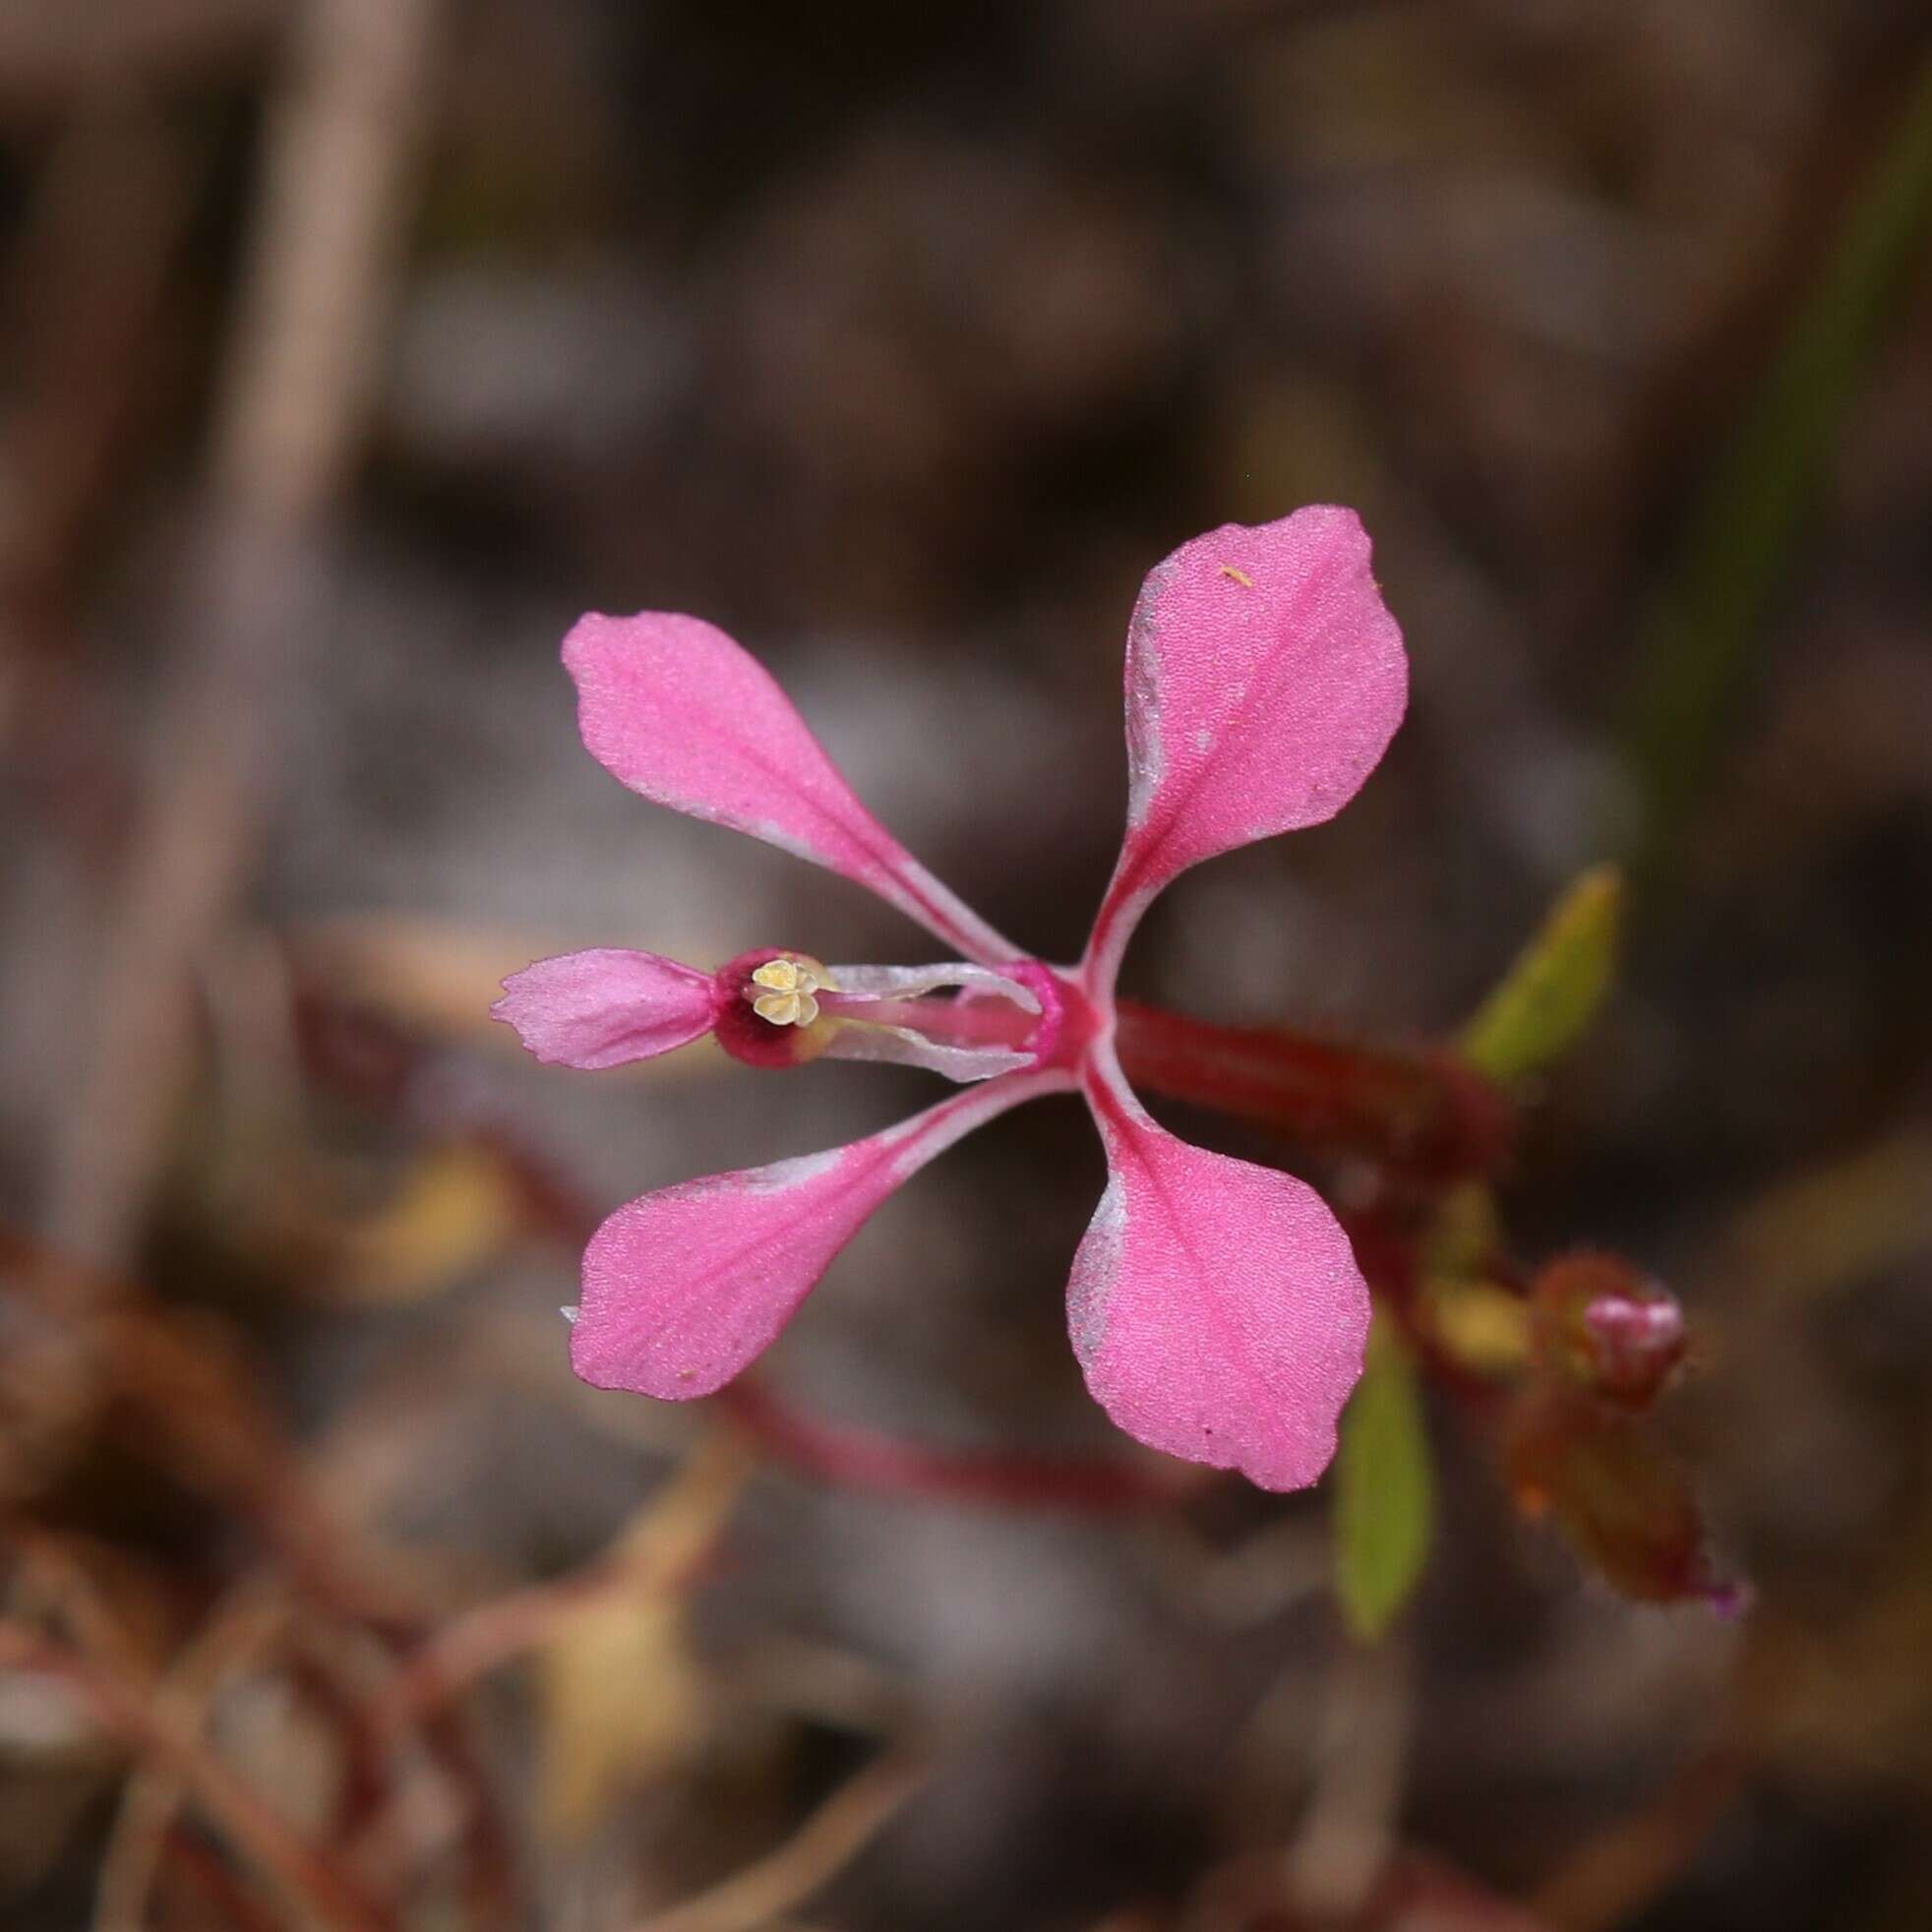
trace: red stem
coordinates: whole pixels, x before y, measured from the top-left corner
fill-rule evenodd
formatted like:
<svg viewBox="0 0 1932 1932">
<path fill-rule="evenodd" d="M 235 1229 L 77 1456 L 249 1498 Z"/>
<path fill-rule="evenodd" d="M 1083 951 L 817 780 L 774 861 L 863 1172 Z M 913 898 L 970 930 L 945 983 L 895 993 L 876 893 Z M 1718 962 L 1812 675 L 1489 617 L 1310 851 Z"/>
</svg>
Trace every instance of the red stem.
<svg viewBox="0 0 1932 1932">
<path fill-rule="evenodd" d="M 0 1669 L 57 1676 L 80 1695 L 98 1724 L 181 1780 L 234 1844 L 281 1889 L 289 1900 L 307 1906 L 314 1918 L 346 1932 L 387 1932 L 392 1917 L 263 1798 L 249 1781 L 165 1718 L 147 1687 L 125 1683 L 91 1660 L 19 1623 L 0 1620 Z"/>
<path fill-rule="evenodd" d="M 742 1375 L 714 1398 L 766 1454 L 798 1473 L 842 1488 L 922 1500 L 1104 1513 L 1176 1503 L 1211 1479 L 1213 1474 L 1119 1461 L 937 1450 L 871 1429 L 824 1421 L 786 1405 L 750 1375 Z"/>
<path fill-rule="evenodd" d="M 1444 1179 L 1495 1170 L 1507 1152 L 1511 1123 L 1509 1106 L 1501 1092 L 1446 1050 L 1391 1050 L 1339 1045 L 1279 1029 L 1225 1027 L 1123 1000 L 1118 1007 L 1117 1048 L 1123 1071 L 1135 1087 L 1270 1126 L 1300 1141 L 1371 1157 L 1414 1177 Z"/>
</svg>

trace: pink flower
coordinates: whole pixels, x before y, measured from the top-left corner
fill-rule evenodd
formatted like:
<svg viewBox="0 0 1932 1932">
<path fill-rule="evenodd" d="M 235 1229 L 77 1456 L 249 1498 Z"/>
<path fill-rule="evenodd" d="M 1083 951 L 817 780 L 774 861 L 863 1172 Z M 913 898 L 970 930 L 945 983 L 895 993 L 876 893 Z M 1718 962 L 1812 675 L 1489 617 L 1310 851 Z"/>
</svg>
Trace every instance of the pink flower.
<svg viewBox="0 0 1932 1932">
<path fill-rule="evenodd" d="M 1248 842 L 1330 818 L 1379 762 L 1406 706 L 1406 663 L 1399 632 L 1372 580 L 1367 538 L 1353 512 L 1314 506 L 1264 527 L 1228 526 L 1185 544 L 1148 576 L 1130 622 L 1125 668 L 1129 796 L 1125 840 L 1081 963 L 1059 968 L 1023 954 L 935 878 L 868 814 L 768 674 L 729 637 L 689 615 L 585 616 L 564 642 L 586 748 L 624 783 L 658 804 L 752 834 L 862 883 L 943 940 L 961 963 L 931 967 L 832 966 L 788 949 L 750 953 L 709 975 L 640 951 L 596 950 L 541 961 L 509 979 L 497 1011 L 541 1059 L 593 1069 L 668 1052 L 707 1033 L 753 1064 L 787 1065 L 819 1054 L 912 1061 L 961 1082 L 964 1089 L 889 1130 L 817 1155 L 691 1181 L 639 1197 L 609 1216 L 587 1247 L 572 1343 L 573 1366 L 588 1382 L 676 1400 L 714 1392 L 770 1344 L 843 1246 L 891 1191 L 973 1128 L 1037 1096 L 1077 1090 L 1101 1131 L 1111 1177 L 1072 1265 L 1070 1335 L 1089 1389 L 1117 1424 L 1148 1445 L 1287 1490 L 1313 1482 L 1333 1455 L 1337 1417 L 1360 1370 L 1369 1299 L 1345 1234 L 1315 1191 L 1290 1175 L 1189 1146 L 1155 1124 L 1124 1081 L 1114 1050 L 1116 978 L 1129 936 L 1156 895 L 1185 869 Z"/>
</svg>

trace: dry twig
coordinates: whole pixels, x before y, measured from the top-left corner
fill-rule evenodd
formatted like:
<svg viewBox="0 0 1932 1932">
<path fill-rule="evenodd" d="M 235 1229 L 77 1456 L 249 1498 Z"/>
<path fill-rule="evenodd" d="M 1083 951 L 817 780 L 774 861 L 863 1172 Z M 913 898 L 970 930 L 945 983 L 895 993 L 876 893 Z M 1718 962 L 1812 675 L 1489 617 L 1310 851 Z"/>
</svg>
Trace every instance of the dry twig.
<svg viewBox="0 0 1932 1932">
<path fill-rule="evenodd" d="M 93 1261 L 124 1258 L 144 1219 L 186 1075 L 188 996 L 197 960 L 214 939 L 250 866 L 272 768 L 276 716 L 299 682 L 300 642 L 323 515 L 338 489 L 360 431 L 373 365 L 370 343 L 388 290 L 427 71 L 434 0 L 313 0 L 273 117 L 251 270 L 218 420 L 206 512 L 183 601 L 182 634 L 193 639 L 173 696 L 160 765 L 141 824 L 95 1007 L 91 1057 L 58 1127 L 49 1223 L 57 1247 Z"/>
<path fill-rule="evenodd" d="M 752 1932 L 799 1906 L 845 1867 L 924 1785 L 931 1772 L 925 1755 L 901 1749 L 878 1759 L 835 1791 L 783 1845 L 709 1890 L 642 1923 L 635 1932 Z"/>
<path fill-rule="evenodd" d="M 242 1778 L 188 1731 L 152 1696 L 151 1686 L 131 1682 L 26 1626 L 0 1620 L 0 1668 L 51 1675 L 70 1686 L 97 1723 L 176 1779 L 286 1901 L 344 1932 L 388 1932 L 390 1917 L 313 1846 Z"/>
<path fill-rule="evenodd" d="M 125 1788 L 100 1869 L 94 1914 L 95 1932 L 140 1932 L 149 1922 L 149 1903 L 187 1789 L 177 1769 L 150 1762 L 138 1768 Z M 213 1617 L 152 1694 L 155 1707 L 189 1738 L 205 1732 L 209 1706 L 224 1678 L 281 1632 L 287 1606 L 264 1592 L 244 1590 L 226 1611 Z"/>
</svg>

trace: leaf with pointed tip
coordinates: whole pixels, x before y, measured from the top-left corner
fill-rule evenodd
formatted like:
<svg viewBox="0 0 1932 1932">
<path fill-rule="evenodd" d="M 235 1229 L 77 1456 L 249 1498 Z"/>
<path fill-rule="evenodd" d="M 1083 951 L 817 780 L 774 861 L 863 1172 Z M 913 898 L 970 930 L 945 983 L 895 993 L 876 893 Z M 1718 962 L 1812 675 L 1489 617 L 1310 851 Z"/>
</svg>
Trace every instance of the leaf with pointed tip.
<svg viewBox="0 0 1932 1932">
<path fill-rule="evenodd" d="M 1563 893 L 1538 932 L 1462 1033 L 1461 1046 L 1465 1057 L 1481 1072 L 1497 1082 L 1512 1081 L 1548 1065 L 1575 1043 L 1596 1015 L 1613 980 L 1623 902 L 1623 879 L 1619 869 L 1605 864 L 1581 874 Z"/>
<path fill-rule="evenodd" d="M 1362 1377 L 1342 1419 L 1338 1456 L 1335 1525 L 1335 1589 L 1345 1621 L 1357 1640 L 1373 1643 L 1385 1633 L 1420 1580 L 1431 1540 L 1433 1517 L 1432 1462 L 1419 1391 L 1406 1346 L 1382 1316 L 1372 1325 Z"/>
</svg>

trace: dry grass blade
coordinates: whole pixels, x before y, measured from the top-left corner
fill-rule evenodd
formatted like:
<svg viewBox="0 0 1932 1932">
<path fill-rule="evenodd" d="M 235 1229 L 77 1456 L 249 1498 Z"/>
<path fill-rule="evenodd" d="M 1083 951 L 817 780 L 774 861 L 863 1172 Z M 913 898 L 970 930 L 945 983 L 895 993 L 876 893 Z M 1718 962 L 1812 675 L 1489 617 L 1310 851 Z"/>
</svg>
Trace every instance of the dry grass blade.
<svg viewBox="0 0 1932 1932">
<path fill-rule="evenodd" d="M 251 865 L 273 767 L 274 721 L 299 682 L 295 660 L 320 515 L 337 488 L 363 420 L 376 318 L 386 299 L 432 38 L 433 0 L 314 0 L 273 119 L 253 264 L 222 401 L 203 534 L 184 593 L 182 634 L 194 638 L 173 696 L 168 750 L 125 871 L 126 890 L 103 965 L 89 1062 L 59 1122 L 49 1223 L 58 1247 L 94 1261 L 122 1259 L 142 1224 L 186 1074 L 185 1005 L 196 963 L 215 938 Z"/>
<path fill-rule="evenodd" d="M 341 1932 L 389 1932 L 392 1918 L 303 1838 L 240 1777 L 154 1702 L 147 1686 L 128 1682 L 18 1622 L 0 1622 L 0 1668 L 56 1676 L 74 1691 L 95 1721 L 182 1783 L 239 1851 L 295 1906 Z"/>
<path fill-rule="evenodd" d="M 879 1759 L 833 1793 L 783 1845 L 713 1888 L 642 1923 L 634 1932 L 751 1932 L 800 1905 L 845 1867 L 922 1788 L 930 1775 L 930 1762 L 923 1753 L 897 1751 Z"/>
<path fill-rule="evenodd" d="M 113 1833 L 101 1865 L 93 1921 L 95 1932 L 140 1932 L 150 1921 L 150 1898 L 185 1793 L 185 1781 L 176 1770 L 146 1764 L 131 1778 L 123 1793 Z M 286 1605 L 268 1593 L 245 1591 L 226 1612 L 213 1618 L 154 1693 L 156 1708 L 168 1712 L 187 1736 L 199 1736 L 206 1726 L 206 1712 L 223 1678 L 277 1638 L 285 1621 Z"/>
</svg>

